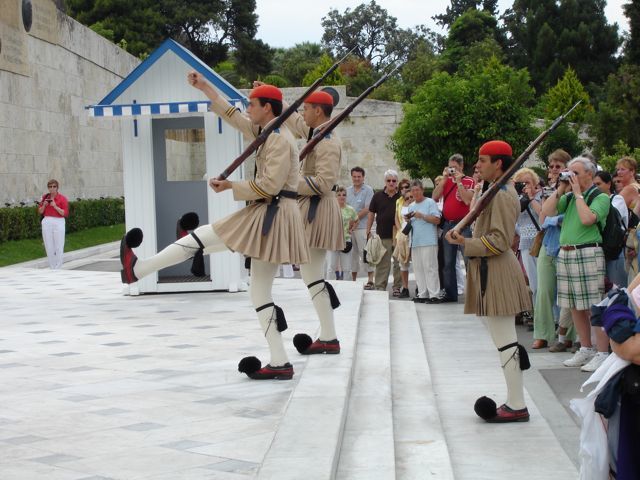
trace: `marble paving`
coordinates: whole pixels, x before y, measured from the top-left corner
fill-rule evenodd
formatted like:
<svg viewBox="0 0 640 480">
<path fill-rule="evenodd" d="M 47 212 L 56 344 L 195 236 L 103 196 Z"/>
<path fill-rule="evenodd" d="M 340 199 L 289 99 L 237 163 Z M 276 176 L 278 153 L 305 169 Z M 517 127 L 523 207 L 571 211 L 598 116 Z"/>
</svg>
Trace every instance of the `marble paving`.
<svg viewBox="0 0 640 480">
<path fill-rule="evenodd" d="M 290 341 L 295 333 L 303 331 L 313 335 L 317 328 L 317 320 L 305 286 L 300 280 L 275 280 L 274 301 L 284 307 L 290 327 L 284 334 L 285 345 L 297 373 L 292 381 L 254 382 L 236 370 L 240 358 L 254 354 L 267 364 L 269 354 L 247 293 L 206 293 L 123 296 L 118 273 L 9 267 L 0 269 L 0 379 L 0 479 L 23 480 L 191 479 L 245 479 L 255 477 L 272 443 L 292 395 L 304 373 L 309 358 L 298 355 Z M 355 283 L 343 286 L 358 291 Z M 358 310 L 347 318 L 353 322 Z"/>
</svg>

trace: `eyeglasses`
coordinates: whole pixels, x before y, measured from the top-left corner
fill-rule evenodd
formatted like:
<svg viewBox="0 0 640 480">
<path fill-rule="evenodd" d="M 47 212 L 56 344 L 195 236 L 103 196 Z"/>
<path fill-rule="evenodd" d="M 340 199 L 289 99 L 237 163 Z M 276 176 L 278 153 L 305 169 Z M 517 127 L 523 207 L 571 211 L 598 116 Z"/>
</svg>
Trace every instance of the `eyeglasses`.
<svg viewBox="0 0 640 480">
<path fill-rule="evenodd" d="M 386 179 L 386 182 L 395 183 L 397 183 L 397 179 Z"/>
<path fill-rule="evenodd" d="M 48 188 L 57 188 L 57 185 L 47 185 Z"/>
<path fill-rule="evenodd" d="M 552 169 L 560 169 L 564 167 L 561 165 L 549 165 L 549 168 Z"/>
</svg>

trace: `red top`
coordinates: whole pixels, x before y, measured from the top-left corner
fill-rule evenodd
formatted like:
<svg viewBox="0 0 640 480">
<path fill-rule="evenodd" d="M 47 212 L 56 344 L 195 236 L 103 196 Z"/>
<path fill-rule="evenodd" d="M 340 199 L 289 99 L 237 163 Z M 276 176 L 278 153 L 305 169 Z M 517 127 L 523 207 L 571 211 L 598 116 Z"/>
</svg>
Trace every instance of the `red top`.
<svg viewBox="0 0 640 480">
<path fill-rule="evenodd" d="M 47 216 L 61 218 L 68 217 L 69 213 L 68 201 L 66 197 L 59 193 L 55 197 L 55 202 L 57 206 L 63 210 L 63 214 L 58 213 L 58 211 L 47 201 L 46 206 L 43 212 L 43 216 Z M 43 202 L 50 198 L 50 194 L 44 194 L 41 200 L 40 205 L 41 207 Z"/>
<path fill-rule="evenodd" d="M 470 207 L 463 202 L 461 198 L 457 186 L 449 176 L 444 184 L 442 198 L 444 198 L 443 211 L 443 215 L 446 221 L 460 221 L 465 215 L 469 213 Z M 461 182 L 466 189 L 473 189 L 475 185 L 473 178 L 464 176 L 461 181 Z"/>
</svg>

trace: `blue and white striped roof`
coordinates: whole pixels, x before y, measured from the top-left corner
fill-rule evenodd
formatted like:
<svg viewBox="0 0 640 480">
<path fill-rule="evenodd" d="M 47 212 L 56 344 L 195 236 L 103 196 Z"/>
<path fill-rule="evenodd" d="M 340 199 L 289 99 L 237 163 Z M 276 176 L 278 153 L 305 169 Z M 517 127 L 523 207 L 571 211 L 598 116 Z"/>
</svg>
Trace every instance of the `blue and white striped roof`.
<svg viewBox="0 0 640 480">
<path fill-rule="evenodd" d="M 90 116 L 103 117 L 135 116 L 142 115 L 172 115 L 184 113 L 207 112 L 210 100 L 201 92 L 187 83 L 187 73 L 192 70 L 198 72 L 217 89 L 217 91 L 231 103 L 241 108 L 246 104 L 246 97 L 189 51 L 175 41 L 168 39 L 98 103 L 87 107 Z"/>
</svg>

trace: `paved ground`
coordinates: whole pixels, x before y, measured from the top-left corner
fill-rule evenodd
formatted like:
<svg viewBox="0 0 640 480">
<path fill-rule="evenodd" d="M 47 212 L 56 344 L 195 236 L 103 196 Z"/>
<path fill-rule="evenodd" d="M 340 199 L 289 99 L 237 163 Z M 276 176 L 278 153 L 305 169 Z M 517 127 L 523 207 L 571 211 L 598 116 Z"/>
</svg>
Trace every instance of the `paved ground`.
<svg viewBox="0 0 640 480">
<path fill-rule="evenodd" d="M 0 309 L 5 312 L 0 340 L 0 369 L 4 380 L 0 388 L 0 480 L 45 478 L 77 480 L 122 479 L 251 479 L 258 470 L 307 363 L 306 357 L 295 356 L 296 377 L 293 382 L 252 383 L 234 369 L 239 359 L 246 355 L 266 353 L 247 294 L 206 293 L 123 296 L 113 246 L 97 248 L 89 259 L 78 253 L 57 273 L 41 267 L 42 261 L 0 269 Z M 579 428 L 568 412 L 568 400 L 581 395 L 577 390 L 588 375 L 560 365 L 569 354 L 551 354 L 545 350 L 531 352 L 533 368 L 524 375 L 528 394 L 535 404 L 534 409 L 547 421 L 559 445 L 576 465 Z M 440 357 L 428 362 L 446 391 L 455 387 L 445 380 L 455 347 L 463 349 L 480 348 L 491 362 L 491 352 L 474 338 L 477 324 L 465 317 L 471 338 L 461 334 L 449 347 L 444 337 L 431 346 L 430 356 L 443 347 Z M 296 329 L 312 332 L 317 326 L 302 283 L 277 279 L 278 294 L 287 299 L 288 308 L 297 310 Z M 420 306 L 417 313 L 423 325 L 435 325 L 429 306 Z M 456 455 L 458 478 L 474 478 Z M 531 334 L 519 326 L 520 341 L 526 346 L 532 342 Z M 453 433 L 461 424 L 444 417 L 443 424 Z M 458 317 L 462 306 L 450 306 L 451 321 Z M 541 432 L 542 425 L 532 421 L 530 432 Z M 285 337 L 289 350 L 292 333 L 290 328 Z M 335 282 L 346 288 L 356 287 L 350 282 Z M 446 305 L 435 306 L 441 316 Z M 575 478 L 569 473 L 556 478 Z M 464 382 L 454 388 L 465 390 Z"/>
</svg>

